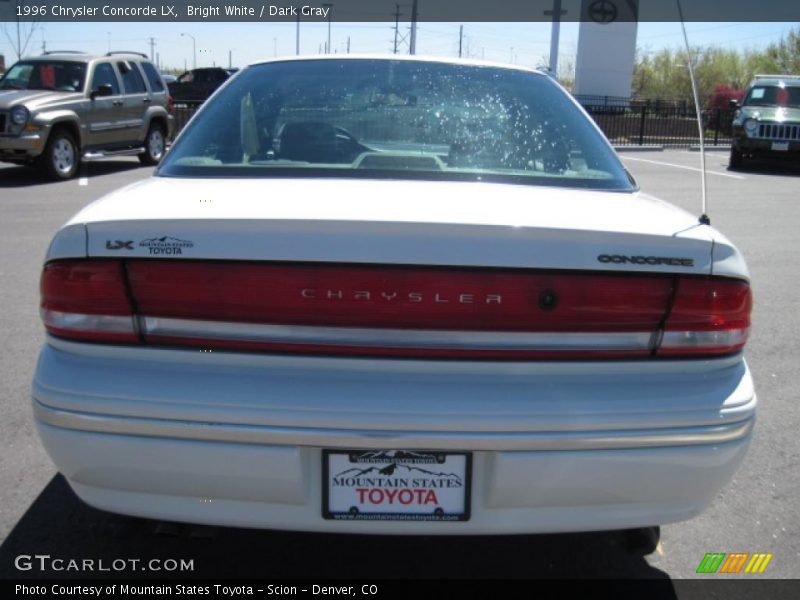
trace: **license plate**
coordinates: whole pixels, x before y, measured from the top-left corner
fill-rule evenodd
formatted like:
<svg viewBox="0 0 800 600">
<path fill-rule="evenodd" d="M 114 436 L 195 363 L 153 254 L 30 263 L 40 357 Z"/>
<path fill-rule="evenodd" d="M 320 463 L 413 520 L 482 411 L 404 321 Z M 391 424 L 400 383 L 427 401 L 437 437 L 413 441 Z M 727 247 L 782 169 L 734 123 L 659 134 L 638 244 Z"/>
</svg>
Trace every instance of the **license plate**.
<svg viewBox="0 0 800 600">
<path fill-rule="evenodd" d="M 471 454 L 428 451 L 376 450 L 323 450 L 323 502 L 322 511 L 324 519 L 353 520 L 446 521 L 468 521 L 470 513 Z"/>
<path fill-rule="evenodd" d="M 788 151 L 789 147 L 789 142 L 772 142 L 771 145 L 771 150 L 776 151 Z"/>
</svg>

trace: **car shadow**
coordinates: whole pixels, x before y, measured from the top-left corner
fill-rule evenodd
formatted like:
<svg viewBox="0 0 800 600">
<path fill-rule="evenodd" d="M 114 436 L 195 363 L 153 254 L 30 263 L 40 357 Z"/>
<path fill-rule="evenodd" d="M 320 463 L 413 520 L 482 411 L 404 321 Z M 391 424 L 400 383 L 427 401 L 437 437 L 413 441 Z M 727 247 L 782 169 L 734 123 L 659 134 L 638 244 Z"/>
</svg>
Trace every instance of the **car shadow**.
<svg viewBox="0 0 800 600">
<path fill-rule="evenodd" d="M 788 160 L 772 161 L 765 159 L 747 159 L 741 168 L 735 169 L 728 166 L 727 170 L 732 173 L 745 174 L 782 175 L 795 177 L 800 176 L 800 162 L 789 162 Z"/>
<path fill-rule="evenodd" d="M 657 598 L 676 598 L 669 575 L 649 565 L 641 553 L 626 548 L 620 531 L 573 534 L 501 536 L 377 536 L 306 533 L 182 525 L 116 515 L 93 509 L 80 501 L 60 474 L 52 479 L 0 547 L 0 578 L 60 578 L 131 577 L 132 572 L 88 573 L 77 571 L 18 570 L 14 565 L 16 556 L 42 554 L 55 558 L 101 558 L 108 563 L 117 558 L 139 558 L 143 564 L 154 558 L 194 560 L 192 572 L 137 572 L 136 577 L 223 578 L 415 578 L 481 578 L 640 579 L 659 580 Z"/>
<path fill-rule="evenodd" d="M 135 169 L 145 169 L 137 160 L 104 160 L 94 162 L 84 163 L 80 168 L 75 178 L 64 182 L 47 180 L 35 166 L 18 166 L 14 165 L 4 166 L 0 171 L 0 189 L 39 186 L 54 186 L 65 183 L 74 185 L 77 179 L 85 177 L 93 178 L 106 176 Z"/>
</svg>

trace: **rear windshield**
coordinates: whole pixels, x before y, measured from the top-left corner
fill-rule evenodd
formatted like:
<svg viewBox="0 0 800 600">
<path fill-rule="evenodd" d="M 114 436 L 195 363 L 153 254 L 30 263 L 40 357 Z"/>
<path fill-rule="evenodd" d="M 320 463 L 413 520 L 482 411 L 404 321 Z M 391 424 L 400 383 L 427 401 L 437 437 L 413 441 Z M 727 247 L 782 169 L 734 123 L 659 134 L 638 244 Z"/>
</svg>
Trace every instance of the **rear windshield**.
<svg viewBox="0 0 800 600">
<path fill-rule="evenodd" d="M 480 180 L 630 191 L 633 186 L 617 158 L 590 120 L 550 78 L 541 74 L 502 68 L 411 61 L 352 59 L 270 63 L 247 68 L 212 98 L 177 141 L 159 170 L 159 176 L 174 176 L 411 178 L 437 180 Z"/>
<path fill-rule="evenodd" d="M 86 72 L 86 64 L 82 62 L 62 61 L 23 61 L 15 64 L 8 70 L 0 81 L 0 89 L 7 90 L 11 89 L 22 90 L 48 90 L 70 92 L 83 91 Z"/>
<path fill-rule="evenodd" d="M 744 102 L 745 106 L 780 106 L 800 108 L 800 87 L 762 86 L 755 86 L 750 89 Z"/>
</svg>

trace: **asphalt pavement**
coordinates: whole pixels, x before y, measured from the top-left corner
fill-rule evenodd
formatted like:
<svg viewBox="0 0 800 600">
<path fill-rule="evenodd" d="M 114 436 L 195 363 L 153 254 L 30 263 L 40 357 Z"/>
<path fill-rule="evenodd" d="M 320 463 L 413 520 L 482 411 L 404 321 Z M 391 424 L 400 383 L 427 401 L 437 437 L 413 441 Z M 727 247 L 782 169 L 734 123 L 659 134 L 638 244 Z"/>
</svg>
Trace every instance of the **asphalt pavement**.
<svg viewBox="0 0 800 600">
<path fill-rule="evenodd" d="M 797 257 L 800 222 L 800 169 L 760 164 L 745 172 L 728 171 L 726 153 L 708 152 L 708 213 L 712 222 L 743 251 L 751 271 L 755 302 L 752 336 L 745 352 L 755 378 L 760 405 L 755 437 L 743 466 L 706 512 L 687 522 L 662 526 L 661 543 L 653 553 L 630 548 L 624 535 L 614 532 L 560 535 L 435 538 L 404 538 L 328 535 L 183 526 L 177 527 L 100 512 L 81 504 L 58 474 L 39 443 L 33 426 L 29 399 L 30 383 L 43 333 L 38 314 L 38 281 L 42 259 L 53 232 L 82 206 L 123 185 L 150 176 L 152 169 L 140 167 L 135 158 L 100 162 L 84 167 L 80 178 L 65 183 L 43 183 L 31 169 L 0 165 L 0 407 L 0 543 L 0 578 L 26 576 L 14 568 L 14 558 L 21 554 L 49 554 L 56 556 L 194 559 L 194 576 L 355 577 L 575 577 L 638 577 L 676 580 L 698 576 L 694 573 L 706 552 L 766 552 L 774 555 L 766 573 L 772 578 L 800 578 L 800 409 L 798 405 L 800 320 L 794 313 L 800 292 L 800 268 Z M 644 190 L 700 215 L 699 153 L 687 151 L 622 153 L 624 163 Z"/>
</svg>

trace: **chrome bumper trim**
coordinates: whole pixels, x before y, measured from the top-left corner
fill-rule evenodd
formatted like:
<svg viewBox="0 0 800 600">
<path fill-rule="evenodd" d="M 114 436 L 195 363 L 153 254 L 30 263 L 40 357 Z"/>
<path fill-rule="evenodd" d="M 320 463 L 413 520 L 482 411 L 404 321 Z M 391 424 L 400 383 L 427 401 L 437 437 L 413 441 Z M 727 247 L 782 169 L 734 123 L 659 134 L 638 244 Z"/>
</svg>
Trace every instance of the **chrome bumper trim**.
<svg viewBox="0 0 800 600">
<path fill-rule="evenodd" d="M 653 332 L 595 333 L 545 332 L 501 332 L 446 330 L 429 330 L 283 325 L 210 321 L 142 316 L 144 334 L 157 336 L 269 343 L 302 344 L 391 348 L 407 348 L 477 350 L 577 351 L 586 350 L 649 350 Z"/>
<path fill-rule="evenodd" d="M 34 398 L 33 403 L 35 417 L 42 423 L 56 427 L 98 433 L 166 438 L 198 441 L 334 448 L 384 448 L 496 451 L 551 451 L 625 449 L 717 444 L 744 439 L 754 427 L 754 417 L 743 421 L 721 425 L 662 429 L 566 432 L 478 432 L 358 430 L 276 427 L 128 417 L 69 411 L 48 407 Z"/>
</svg>

